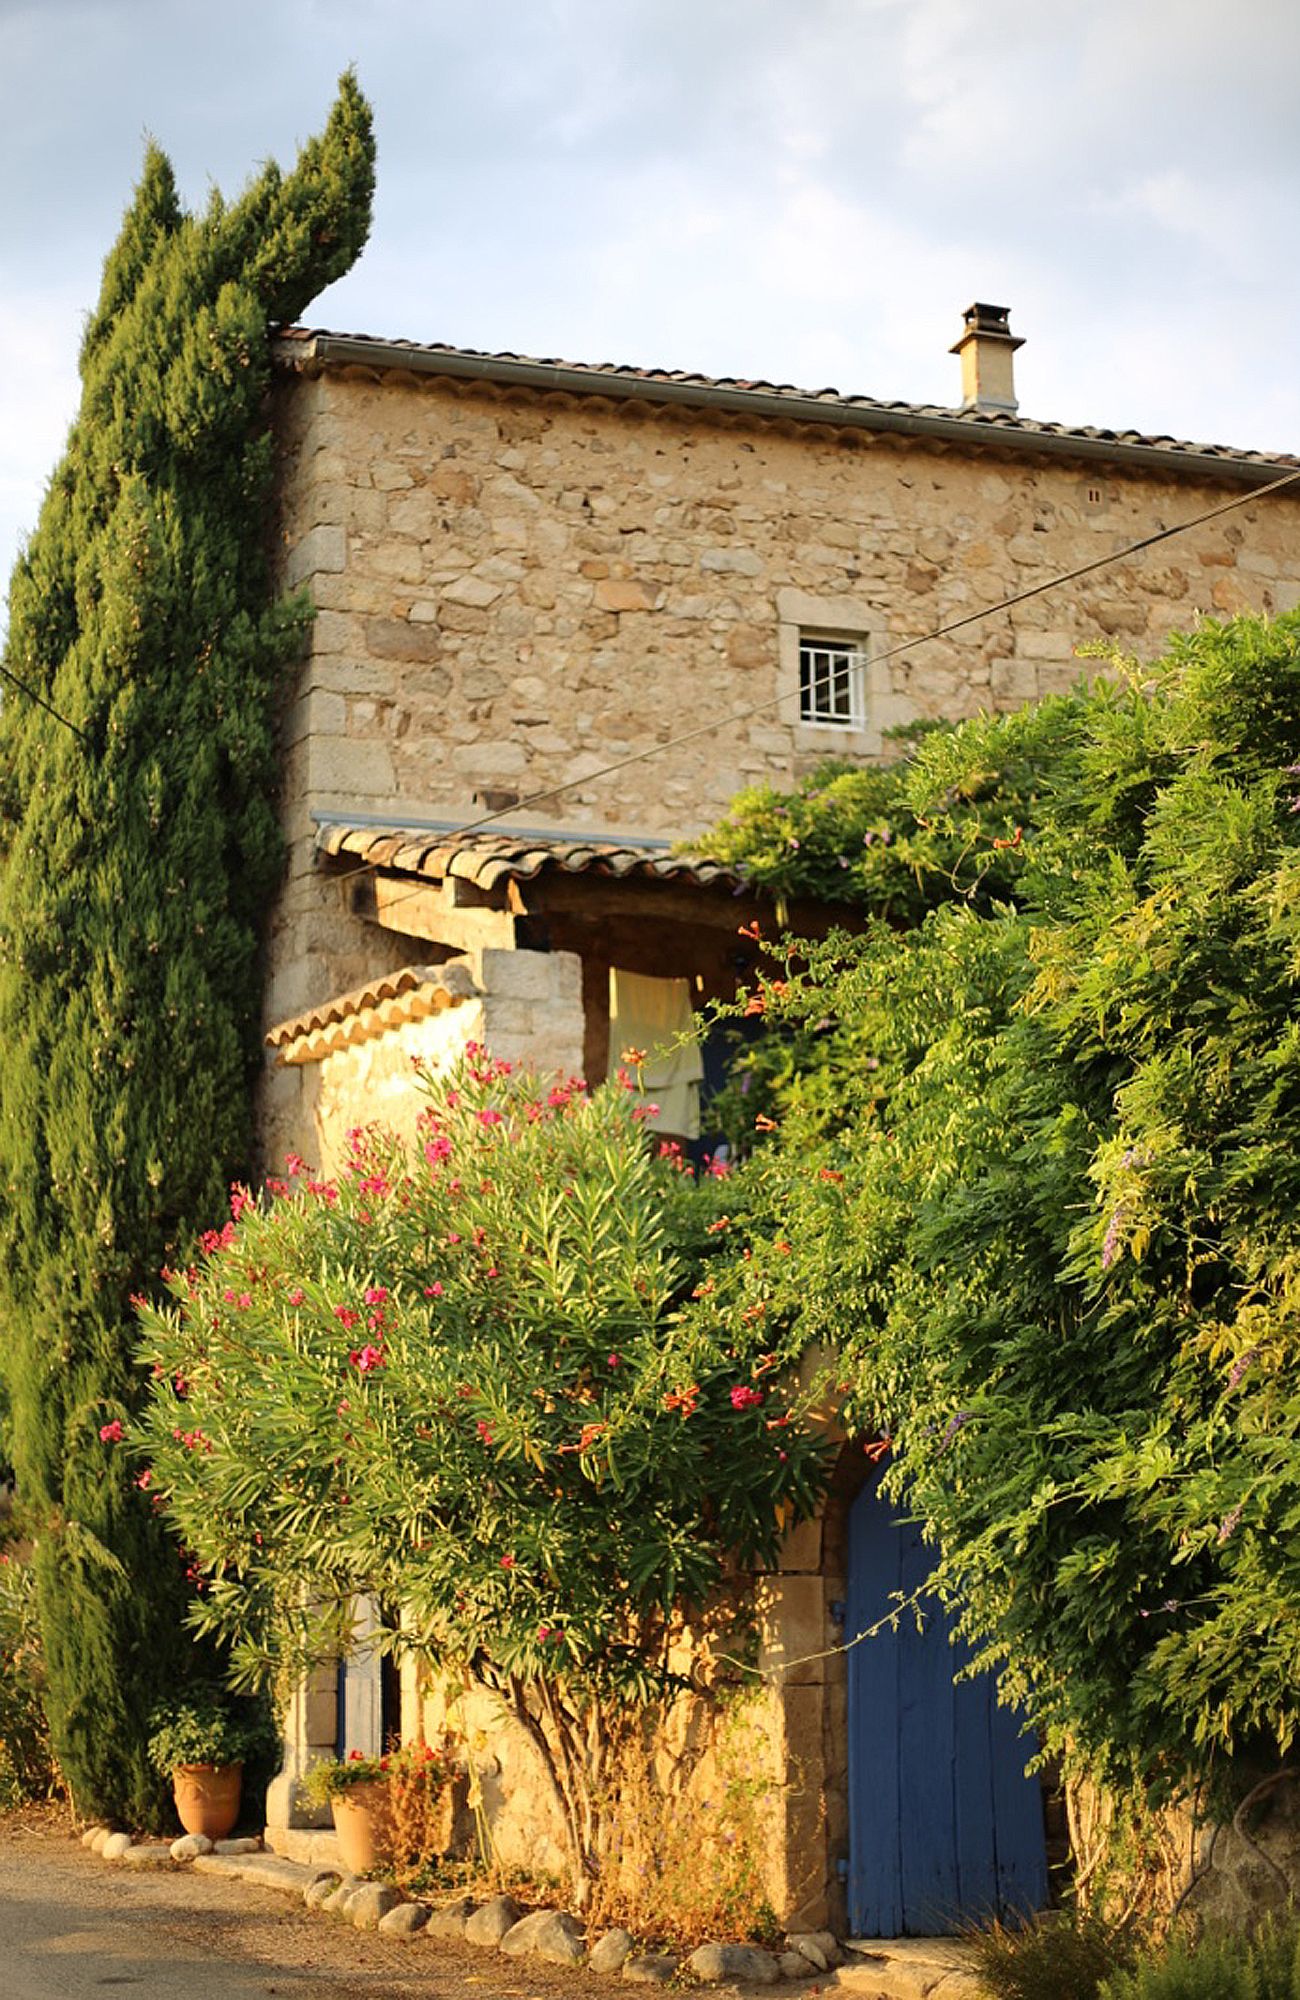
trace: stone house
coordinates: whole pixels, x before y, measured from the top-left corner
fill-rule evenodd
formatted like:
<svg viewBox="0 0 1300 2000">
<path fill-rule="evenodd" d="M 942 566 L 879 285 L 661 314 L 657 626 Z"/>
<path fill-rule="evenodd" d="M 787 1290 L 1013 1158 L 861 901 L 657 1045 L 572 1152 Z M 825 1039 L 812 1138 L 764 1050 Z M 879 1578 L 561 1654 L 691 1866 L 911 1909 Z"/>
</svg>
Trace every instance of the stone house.
<svg viewBox="0 0 1300 2000">
<path fill-rule="evenodd" d="M 715 820 L 746 783 L 788 784 L 829 756 L 879 760 L 892 726 L 1012 707 L 1077 679 L 1077 645 L 1105 641 L 1145 657 L 1200 615 L 1287 611 L 1300 602 L 1300 485 L 930 641 L 924 635 L 1296 471 L 1298 462 L 1266 454 L 1030 420 L 1017 413 L 1006 310 L 974 305 L 960 333 L 963 403 L 951 410 L 675 372 L 573 364 L 293 328 L 278 340 L 281 580 L 309 590 L 319 610 L 286 725 L 283 797 L 290 866 L 268 924 L 267 1041 L 260 1128 L 268 1161 L 290 1149 L 329 1162 L 349 1125 L 411 1118 L 410 1057 L 441 1061 L 475 1038 L 500 1055 L 600 1078 L 628 1007 L 685 1010 L 733 989 L 748 962 L 739 926 L 771 912 L 732 870 L 671 850 Z M 784 1921 L 862 1921 L 851 1794 L 852 1654 L 834 1651 L 853 1606 L 853 1513 L 871 1469 L 847 1447 L 825 1516 L 792 1535 L 779 1575 L 760 1581 L 761 1660 L 772 1681 L 762 1729 L 777 1805 L 768 1866 L 771 1903 Z M 413 1726 L 415 1699 L 362 1660 L 299 1698 L 270 1816 L 290 1843 L 297 1770 L 341 1739 L 364 1748 L 400 1719 Z M 523 1851 L 545 1837 L 516 1749 L 494 1745 L 501 1838 Z M 676 1121 L 691 1136 L 700 1079 L 681 1075 Z M 822 931 L 834 912 L 793 909 L 792 929 Z"/>
</svg>

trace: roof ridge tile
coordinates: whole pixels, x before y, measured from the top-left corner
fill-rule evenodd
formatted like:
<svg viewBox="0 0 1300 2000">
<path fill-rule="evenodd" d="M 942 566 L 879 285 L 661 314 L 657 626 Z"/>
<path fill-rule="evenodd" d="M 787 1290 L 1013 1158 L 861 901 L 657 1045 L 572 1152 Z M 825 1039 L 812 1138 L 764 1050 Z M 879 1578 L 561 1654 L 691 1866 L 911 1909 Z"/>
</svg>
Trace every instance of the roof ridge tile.
<svg viewBox="0 0 1300 2000">
<path fill-rule="evenodd" d="M 706 375 L 702 372 L 643 367 L 628 363 L 593 363 L 523 355 L 514 351 L 467 348 L 440 341 L 426 342 L 294 325 L 279 330 L 277 338 L 300 348 L 314 341 L 346 343 L 382 354 L 443 355 L 467 362 L 553 369 L 574 376 L 668 384 L 740 396 L 868 412 L 875 411 L 968 429 L 975 434 L 993 432 L 1029 445 L 1038 438 L 1120 445 L 1158 454 L 1172 461 L 1209 458 L 1229 466 L 1290 467 L 1300 463 L 1296 455 L 1186 440 L 1129 429 L 1071 425 L 1005 413 L 970 410 L 841 392 L 833 387 L 812 390 L 756 379 Z"/>
</svg>

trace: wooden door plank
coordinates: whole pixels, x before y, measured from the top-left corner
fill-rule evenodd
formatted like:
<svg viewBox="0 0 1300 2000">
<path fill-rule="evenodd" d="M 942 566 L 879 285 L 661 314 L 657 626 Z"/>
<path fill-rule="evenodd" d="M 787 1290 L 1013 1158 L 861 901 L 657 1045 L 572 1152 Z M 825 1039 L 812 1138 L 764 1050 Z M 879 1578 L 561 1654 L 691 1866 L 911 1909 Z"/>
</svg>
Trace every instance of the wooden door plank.
<svg viewBox="0 0 1300 2000">
<path fill-rule="evenodd" d="M 961 1913 L 964 1921 L 984 1921 L 998 1913 L 1000 1905 L 994 1809 L 992 1723 L 996 1692 L 989 1676 L 981 1676 L 976 1680 L 958 1680 L 954 1687 L 956 1730 L 955 1794 L 957 1867 Z M 960 1671 L 969 1657 L 966 1647 L 954 1648 L 952 1663 L 954 1674 Z"/>
<path fill-rule="evenodd" d="M 1036 1777 L 1026 1777 L 1023 1769 L 1033 1752 L 1033 1738 L 1020 1734 L 1022 1718 L 1016 1711 L 994 1705 L 991 1710 L 990 1733 L 993 1781 L 993 1814 L 998 1866 L 999 1905 L 1006 1914 L 1023 1914 L 1045 1908 L 1048 1889 L 1041 1789 Z"/>
<path fill-rule="evenodd" d="M 899 1752 L 903 1927 L 904 1934 L 933 1935 L 952 1930 L 960 1919 L 960 1901 L 956 1859 L 954 1776 L 955 1752 L 954 1695 L 947 1619 L 935 1604 L 924 1606 L 925 1630 L 917 1632 L 914 1612 L 906 1612 L 901 1628 Z M 933 1566 L 933 1554 L 922 1541 L 919 1529 L 909 1525 L 903 1531 L 902 1590 L 908 1596 L 922 1588 Z"/>
</svg>

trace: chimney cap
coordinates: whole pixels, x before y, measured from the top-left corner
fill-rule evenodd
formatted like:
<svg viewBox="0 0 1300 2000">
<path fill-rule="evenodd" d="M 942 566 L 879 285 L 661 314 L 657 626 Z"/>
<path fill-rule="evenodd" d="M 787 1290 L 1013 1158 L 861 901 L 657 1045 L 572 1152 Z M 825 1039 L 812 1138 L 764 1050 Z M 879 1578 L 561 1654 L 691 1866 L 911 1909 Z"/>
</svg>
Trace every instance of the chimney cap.
<svg viewBox="0 0 1300 2000">
<path fill-rule="evenodd" d="M 963 334 L 948 352 L 959 355 L 967 342 L 976 337 L 1004 343 L 1013 351 L 1025 344 L 1023 337 L 1013 336 L 1009 326 L 1010 307 L 975 301 L 963 313 Z"/>
</svg>

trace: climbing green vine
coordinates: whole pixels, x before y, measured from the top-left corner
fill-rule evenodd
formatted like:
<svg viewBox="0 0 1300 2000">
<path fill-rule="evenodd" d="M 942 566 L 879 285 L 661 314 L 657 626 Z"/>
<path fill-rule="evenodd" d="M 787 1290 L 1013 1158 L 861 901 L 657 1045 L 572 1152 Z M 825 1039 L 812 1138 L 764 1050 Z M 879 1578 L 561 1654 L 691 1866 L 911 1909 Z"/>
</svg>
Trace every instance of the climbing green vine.
<svg viewBox="0 0 1300 2000">
<path fill-rule="evenodd" d="M 1033 830 L 1020 844 L 1015 898 L 984 913 L 949 898 L 908 931 L 878 921 L 863 938 L 777 957 L 753 1004 L 800 1034 L 825 1023 L 824 1089 L 810 1106 L 788 1096 L 732 1195 L 733 1237 L 746 1243 L 745 1281 L 779 1351 L 832 1346 L 852 1426 L 880 1436 L 890 1491 L 926 1523 L 968 1637 L 1026 1707 L 1048 1748 L 1149 1796 L 1294 1759 L 1300 1662 L 1300 1400 L 1296 1362 L 1300 1307 L 1300 1025 L 1300 620 L 1205 622 L 1154 663 L 1119 662 L 1092 690 L 968 725 L 923 747 L 909 795 L 939 828 L 969 785 L 1036 741 L 1043 781 Z"/>
</svg>

